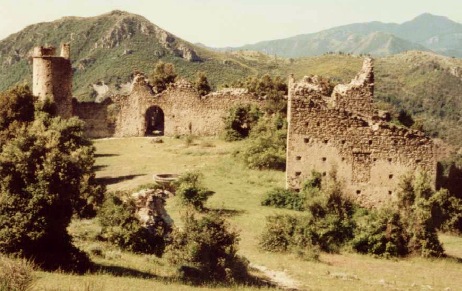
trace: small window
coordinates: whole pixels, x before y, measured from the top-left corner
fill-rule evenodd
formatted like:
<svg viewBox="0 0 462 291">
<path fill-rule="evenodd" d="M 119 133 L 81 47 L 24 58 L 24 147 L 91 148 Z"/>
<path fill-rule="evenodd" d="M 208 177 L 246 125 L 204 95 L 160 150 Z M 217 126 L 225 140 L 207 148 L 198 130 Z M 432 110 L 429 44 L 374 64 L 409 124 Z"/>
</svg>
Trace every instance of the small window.
<svg viewBox="0 0 462 291">
<path fill-rule="evenodd" d="M 301 173 L 302 172 L 299 171 L 295 172 L 295 176 L 297 176 L 297 177 L 301 175 Z"/>
<path fill-rule="evenodd" d="M 327 160 L 326 157 L 322 157 L 322 161 L 325 162 Z"/>
<path fill-rule="evenodd" d="M 398 144 L 398 140 L 393 140 L 393 142 L 396 146 Z"/>
<path fill-rule="evenodd" d="M 304 143 L 309 143 L 309 140 L 311 139 L 307 138 L 304 138 Z"/>
<path fill-rule="evenodd" d="M 341 160 L 344 161 L 345 161 L 345 158 L 343 156 Z"/>
<path fill-rule="evenodd" d="M 323 171 L 322 176 L 326 176 L 327 174 L 328 173 L 324 172 Z"/>
<path fill-rule="evenodd" d="M 319 127 L 320 126 L 320 122 L 319 121 L 315 124 Z"/>
<path fill-rule="evenodd" d="M 308 126 L 309 124 L 309 122 L 305 122 L 305 126 Z"/>
<path fill-rule="evenodd" d="M 422 161 L 419 159 L 418 159 L 414 161 L 416 162 L 414 163 L 418 164 Z"/>
<path fill-rule="evenodd" d="M 390 174 L 389 177 L 389 179 L 392 179 L 393 178 L 393 174 Z"/>
<path fill-rule="evenodd" d="M 296 156 L 296 160 L 301 160 L 301 156 Z"/>
<path fill-rule="evenodd" d="M 341 144 L 345 144 L 346 142 L 346 140 L 342 140 L 341 143 Z"/>
<path fill-rule="evenodd" d="M 356 190 L 356 194 L 359 194 L 357 195 L 361 194 L 361 190 Z"/>
<path fill-rule="evenodd" d="M 388 162 L 392 162 L 392 158 L 388 158 Z"/>
<path fill-rule="evenodd" d="M 327 144 L 328 142 L 327 138 L 326 140 L 325 138 L 324 143 Z"/>
<path fill-rule="evenodd" d="M 368 143 L 370 145 L 372 145 L 372 140 L 369 140 Z"/>
<path fill-rule="evenodd" d="M 392 195 L 392 191 L 388 191 L 388 194 L 391 195 Z"/>
<path fill-rule="evenodd" d="M 377 158 L 373 158 L 373 161 L 376 162 L 377 160 Z"/>
</svg>

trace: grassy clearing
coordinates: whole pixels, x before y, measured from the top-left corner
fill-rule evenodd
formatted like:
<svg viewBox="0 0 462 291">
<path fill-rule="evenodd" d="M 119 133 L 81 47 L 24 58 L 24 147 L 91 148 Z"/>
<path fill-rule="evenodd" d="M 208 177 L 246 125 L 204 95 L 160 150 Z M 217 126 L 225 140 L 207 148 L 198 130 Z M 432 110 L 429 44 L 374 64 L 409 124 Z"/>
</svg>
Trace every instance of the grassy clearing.
<svg viewBox="0 0 462 291">
<path fill-rule="evenodd" d="M 261 198 L 266 191 L 275 186 L 284 186 L 284 173 L 275 171 L 264 171 L 248 170 L 238 161 L 232 158 L 232 151 L 244 146 L 245 142 L 227 143 L 217 139 L 198 139 L 188 147 L 182 139 L 164 138 L 164 143 L 151 143 L 151 138 L 129 138 L 125 139 L 105 139 L 94 141 L 97 148 L 97 176 L 108 184 L 108 190 L 131 189 L 143 184 L 152 182 L 152 175 L 156 173 L 182 173 L 189 170 L 200 170 L 204 175 L 204 186 L 216 192 L 205 205 L 212 211 L 221 211 L 241 234 L 240 248 L 239 253 L 247 258 L 254 264 L 264 266 L 271 270 L 282 271 L 298 282 L 301 290 L 380 290 L 395 289 L 400 290 L 445 289 L 456 290 L 462 286 L 462 238 L 448 235 L 440 235 L 450 259 L 425 260 L 420 258 L 412 258 L 397 260 L 385 260 L 357 254 L 346 251 L 342 254 L 322 254 L 319 262 L 302 261 L 292 254 L 276 254 L 259 251 L 258 240 L 266 222 L 264 217 L 278 213 L 293 213 L 293 211 L 260 206 Z M 195 287 L 183 285 L 173 279 L 175 271 L 161 258 L 125 253 L 113 247 L 95 240 L 100 230 L 96 220 L 74 221 L 69 230 L 74 234 L 76 243 L 91 254 L 91 259 L 99 265 L 99 273 L 82 276 L 54 273 L 37 272 L 38 280 L 35 286 L 35 290 L 221 290 L 256 290 L 259 286 L 207 286 Z M 167 210 L 174 220 L 178 221 L 181 214 L 179 204 L 175 197 L 167 202 Z M 262 275 L 255 271 L 255 275 Z"/>
</svg>

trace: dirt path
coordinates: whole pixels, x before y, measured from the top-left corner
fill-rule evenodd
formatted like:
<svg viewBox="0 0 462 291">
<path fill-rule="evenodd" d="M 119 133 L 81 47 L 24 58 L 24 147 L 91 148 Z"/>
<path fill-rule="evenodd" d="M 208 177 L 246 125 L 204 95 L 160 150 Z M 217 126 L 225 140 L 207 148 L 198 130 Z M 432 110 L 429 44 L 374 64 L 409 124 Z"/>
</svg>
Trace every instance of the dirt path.
<svg viewBox="0 0 462 291">
<path fill-rule="evenodd" d="M 299 282 L 289 277 L 289 276 L 286 272 L 282 271 L 277 271 L 271 270 L 264 266 L 260 265 L 252 264 L 251 262 L 250 267 L 255 269 L 261 272 L 273 283 L 282 289 L 295 291 L 300 290 L 299 287 Z"/>
</svg>

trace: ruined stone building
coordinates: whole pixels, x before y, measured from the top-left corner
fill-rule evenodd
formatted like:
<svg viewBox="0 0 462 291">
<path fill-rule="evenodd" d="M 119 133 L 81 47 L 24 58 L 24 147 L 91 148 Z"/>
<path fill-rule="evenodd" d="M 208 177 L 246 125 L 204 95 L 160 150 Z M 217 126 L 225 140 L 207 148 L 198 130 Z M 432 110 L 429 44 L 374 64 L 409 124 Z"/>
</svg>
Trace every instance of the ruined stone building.
<svg viewBox="0 0 462 291">
<path fill-rule="evenodd" d="M 86 133 L 88 137 L 96 138 L 117 136 L 117 137 L 140 136 L 159 134 L 170 136 L 190 134 L 199 135 L 218 135 L 224 127 L 224 118 L 228 113 L 230 108 L 238 104 L 260 104 L 259 100 L 244 90 L 228 90 L 212 93 L 201 97 L 189 82 L 181 80 L 171 85 L 168 89 L 156 95 L 142 74 L 136 75 L 133 81 L 131 93 L 126 96 L 113 96 L 100 103 L 90 102 L 80 102 L 72 98 L 72 67 L 69 59 L 70 53 L 70 46 L 66 44 L 62 46 L 61 56 L 55 56 L 55 48 L 36 47 L 34 51 L 33 62 L 33 93 L 41 100 L 50 99 L 56 103 L 58 115 L 66 118 L 77 116 L 86 122 Z"/>
<path fill-rule="evenodd" d="M 331 171 L 335 170 L 339 179 L 344 182 L 344 190 L 367 206 L 394 198 L 401 177 L 411 172 L 426 171 L 434 181 L 436 177 L 436 150 L 432 140 L 421 132 L 396 126 L 379 116 L 373 106 L 374 78 L 372 60 L 366 59 L 360 73 L 348 84 L 341 84 L 334 87 L 319 77 L 305 77 L 302 81 L 289 80 L 286 184 L 288 188 L 300 189 L 304 181 L 311 177 L 312 170 L 326 175 Z M 260 104 L 259 100 L 242 90 L 222 91 L 200 96 L 190 83 L 183 81 L 177 82 L 161 93 L 155 95 L 143 75 L 139 74 L 135 76 L 130 94 L 125 96 L 112 96 L 101 103 L 76 101 L 71 94 L 72 74 L 69 45 L 63 45 L 61 55 L 56 57 L 54 48 L 35 48 L 33 60 L 33 93 L 42 100 L 48 98 L 56 102 L 58 114 L 63 117 L 78 116 L 86 122 L 86 133 L 88 137 L 143 136 L 157 133 L 169 136 L 186 134 L 203 135 L 217 135 L 224 127 L 223 117 L 227 115 L 231 107 L 240 104 Z"/>
<path fill-rule="evenodd" d="M 336 171 L 338 177 L 344 184 L 344 190 L 365 205 L 372 205 L 388 200 L 396 194 L 400 178 L 406 174 L 425 170 L 434 181 L 436 174 L 436 150 L 432 140 L 421 132 L 396 126 L 390 123 L 373 108 L 374 79 L 372 59 L 366 59 L 360 73 L 348 84 L 340 84 L 333 88 L 318 76 L 306 77 L 300 81 L 289 80 L 288 115 L 288 125 L 286 182 L 288 188 L 300 189 L 304 181 L 311 177 L 312 170 L 326 175 L 332 170 Z"/>
</svg>

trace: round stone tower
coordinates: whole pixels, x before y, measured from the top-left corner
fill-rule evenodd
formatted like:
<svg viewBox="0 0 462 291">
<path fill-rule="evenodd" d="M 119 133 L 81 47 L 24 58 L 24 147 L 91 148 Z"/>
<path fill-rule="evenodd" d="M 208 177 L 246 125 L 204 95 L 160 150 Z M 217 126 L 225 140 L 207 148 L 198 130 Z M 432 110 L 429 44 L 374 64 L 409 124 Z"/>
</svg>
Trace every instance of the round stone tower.
<svg viewBox="0 0 462 291">
<path fill-rule="evenodd" d="M 38 47 L 34 48 L 33 59 L 33 94 L 39 97 L 39 100 L 43 101 L 48 99 L 56 104 L 57 112 L 58 115 L 64 118 L 69 118 L 73 115 L 72 104 L 72 69 L 70 59 L 70 48 L 69 44 L 62 44 L 61 49 L 61 56 L 56 56 L 56 51 L 54 47 Z"/>
</svg>

